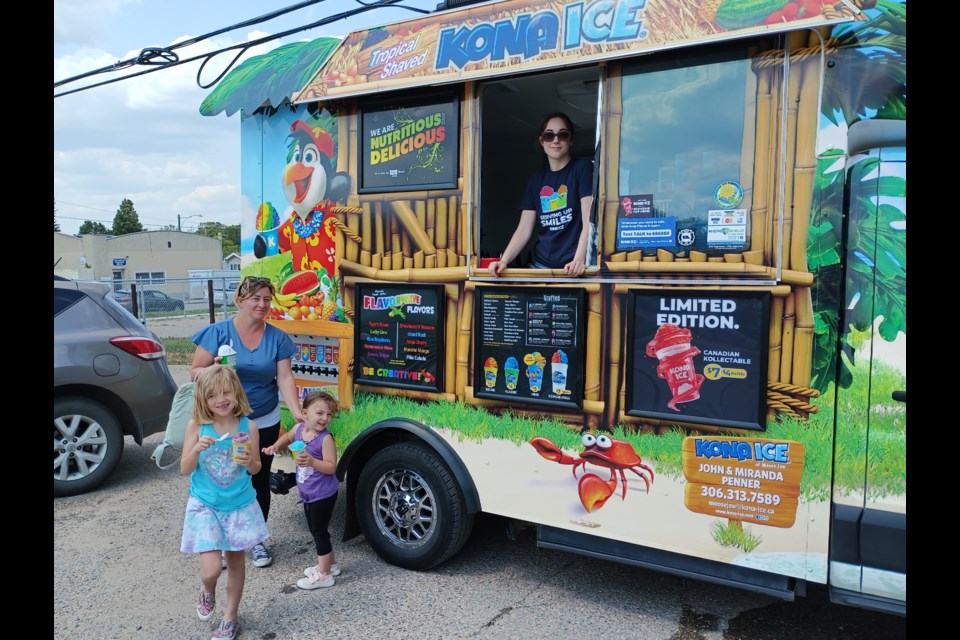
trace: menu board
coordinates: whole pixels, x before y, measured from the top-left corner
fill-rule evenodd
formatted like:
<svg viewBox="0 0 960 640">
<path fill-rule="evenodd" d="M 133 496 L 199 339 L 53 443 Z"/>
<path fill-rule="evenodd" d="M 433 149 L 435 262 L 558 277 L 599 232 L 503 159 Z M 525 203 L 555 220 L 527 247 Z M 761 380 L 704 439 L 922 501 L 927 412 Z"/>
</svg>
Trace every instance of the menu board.
<svg viewBox="0 0 960 640">
<path fill-rule="evenodd" d="M 709 291 L 633 291 L 628 296 L 628 327 L 632 337 L 628 348 L 627 415 L 754 430 L 765 430 L 768 334 L 769 328 L 769 292 Z"/>
<path fill-rule="evenodd" d="M 530 402 L 570 408 L 580 408 L 582 404 L 585 321 L 585 297 L 582 289 L 559 289 L 552 293 L 544 293 L 543 289 L 481 287 L 476 290 L 474 386 L 474 396 L 494 399 Z"/>
<path fill-rule="evenodd" d="M 401 99 L 365 105 L 362 110 L 361 160 L 360 193 L 414 190 L 429 188 L 455 188 L 457 183 L 459 151 L 458 143 L 459 125 L 459 101 L 456 96 L 447 93 L 443 95 L 416 99 Z"/>
<path fill-rule="evenodd" d="M 356 287 L 356 304 L 355 379 L 356 383 L 438 392 L 442 385 L 442 376 L 445 296 L 443 285 L 421 285 L 358 283 Z"/>
</svg>

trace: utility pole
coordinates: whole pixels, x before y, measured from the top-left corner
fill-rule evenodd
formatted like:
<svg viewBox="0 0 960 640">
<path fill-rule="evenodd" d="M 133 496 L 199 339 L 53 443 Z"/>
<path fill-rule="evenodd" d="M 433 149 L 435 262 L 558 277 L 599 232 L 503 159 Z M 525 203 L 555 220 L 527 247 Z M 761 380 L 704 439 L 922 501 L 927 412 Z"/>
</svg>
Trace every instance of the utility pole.
<svg viewBox="0 0 960 640">
<path fill-rule="evenodd" d="M 177 215 L 178 223 L 178 231 L 182 231 L 182 220 L 187 220 L 191 218 L 198 218 L 203 216 L 198 214 L 187 216 L 181 218 L 180 214 Z"/>
</svg>

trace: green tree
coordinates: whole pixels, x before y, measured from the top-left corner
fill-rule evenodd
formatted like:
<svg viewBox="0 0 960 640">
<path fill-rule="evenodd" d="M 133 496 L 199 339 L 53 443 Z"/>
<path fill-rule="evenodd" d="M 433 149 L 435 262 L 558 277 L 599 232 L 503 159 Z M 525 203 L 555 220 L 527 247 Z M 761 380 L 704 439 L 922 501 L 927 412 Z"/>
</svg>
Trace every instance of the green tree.
<svg viewBox="0 0 960 640">
<path fill-rule="evenodd" d="M 56 205 L 56 201 L 54 197 L 54 212 L 53 231 L 56 232 L 60 232 L 61 230 L 59 225 L 56 219 L 56 211 L 57 213 Z"/>
<path fill-rule="evenodd" d="M 85 220 L 79 228 L 79 234 L 83 235 L 86 234 L 98 234 L 105 235 L 110 233 L 110 230 L 105 227 L 101 222 L 96 222 L 88 220 Z"/>
<path fill-rule="evenodd" d="M 239 224 L 235 225 L 225 225 L 219 222 L 211 222 L 202 222 L 198 227 L 196 233 L 204 236 L 216 238 L 220 236 L 222 244 L 222 251 L 224 257 L 232 253 L 239 253 L 240 237 L 241 228 Z"/>
<path fill-rule="evenodd" d="M 113 235 L 123 235 L 143 231 L 143 227 L 139 220 L 138 215 L 131 200 L 124 198 L 121 203 L 113 222 Z"/>
</svg>

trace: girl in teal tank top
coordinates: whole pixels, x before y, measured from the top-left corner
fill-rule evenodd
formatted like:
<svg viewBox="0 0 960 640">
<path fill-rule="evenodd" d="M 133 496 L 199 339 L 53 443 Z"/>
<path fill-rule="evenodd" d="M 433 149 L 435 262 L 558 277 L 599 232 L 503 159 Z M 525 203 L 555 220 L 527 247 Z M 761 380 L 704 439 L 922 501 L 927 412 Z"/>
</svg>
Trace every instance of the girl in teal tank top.
<svg viewBox="0 0 960 640">
<path fill-rule="evenodd" d="M 181 542 L 182 553 L 199 553 L 201 585 L 197 603 L 197 615 L 202 620 L 209 620 L 215 612 L 216 589 L 221 572 L 221 553 L 225 556 L 227 565 L 227 600 L 220 625 L 213 638 L 235 638 L 239 631 L 238 609 L 245 579 L 245 551 L 265 540 L 269 534 L 251 479 L 261 468 L 258 426 L 246 417 L 252 411 L 236 373 L 231 367 L 215 365 L 202 370 L 197 379 L 194 394 L 193 416 L 186 429 L 180 472 L 191 477 Z M 236 435 L 238 443 L 246 441 L 249 447 L 233 447 Z"/>
</svg>

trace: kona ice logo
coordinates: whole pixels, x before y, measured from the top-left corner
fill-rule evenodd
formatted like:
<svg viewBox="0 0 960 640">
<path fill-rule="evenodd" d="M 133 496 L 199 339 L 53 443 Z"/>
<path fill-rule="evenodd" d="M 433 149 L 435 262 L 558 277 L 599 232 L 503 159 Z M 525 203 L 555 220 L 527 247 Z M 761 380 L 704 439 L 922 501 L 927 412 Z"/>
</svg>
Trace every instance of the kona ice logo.
<svg viewBox="0 0 960 640">
<path fill-rule="evenodd" d="M 434 70 L 444 70 L 451 66 L 460 69 L 471 63 L 504 61 L 507 57 L 520 57 L 524 60 L 535 58 L 542 53 L 557 50 L 562 37 L 563 51 L 575 50 L 585 44 L 598 44 L 645 38 L 647 34 L 642 28 L 643 20 L 636 15 L 645 6 L 647 0 L 597 0 L 593 2 L 577 2 L 564 5 L 562 16 L 555 11 L 547 9 L 541 11 L 518 14 L 506 19 L 440 30 Z"/>
<path fill-rule="evenodd" d="M 697 438 L 695 442 L 695 456 L 710 459 L 717 457 L 724 459 L 769 461 L 771 462 L 790 463 L 789 448 L 789 443 L 777 442 L 768 442 L 757 440 L 747 440 L 743 441 L 702 439 Z"/>
</svg>

